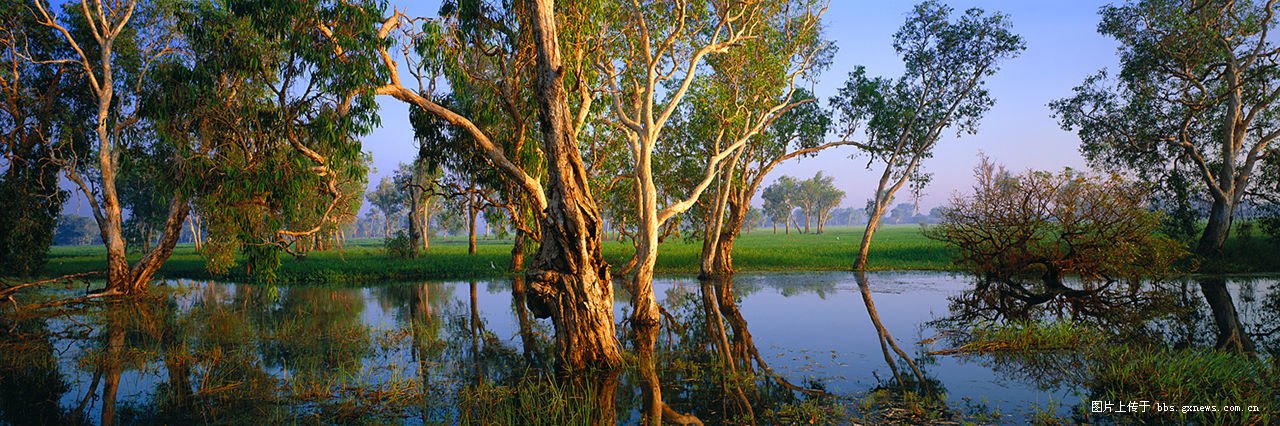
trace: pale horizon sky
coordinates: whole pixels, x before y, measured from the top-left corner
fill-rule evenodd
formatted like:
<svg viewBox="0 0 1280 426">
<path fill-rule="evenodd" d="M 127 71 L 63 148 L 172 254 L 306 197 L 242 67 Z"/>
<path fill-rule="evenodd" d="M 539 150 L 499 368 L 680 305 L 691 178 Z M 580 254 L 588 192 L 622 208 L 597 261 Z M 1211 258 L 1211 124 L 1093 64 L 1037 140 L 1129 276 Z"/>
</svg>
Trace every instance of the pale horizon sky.
<svg viewBox="0 0 1280 426">
<path fill-rule="evenodd" d="M 1013 31 L 1024 38 L 1027 48 L 1020 57 L 1004 63 L 998 74 L 988 80 L 987 86 L 996 103 L 984 118 L 977 133 L 957 139 L 953 131 L 945 135 L 935 151 L 935 156 L 922 165 L 935 176 L 920 198 L 922 211 L 942 204 L 956 191 L 967 192 L 972 184 L 971 171 L 981 151 L 1016 172 L 1028 169 L 1060 170 L 1064 167 L 1083 169 L 1087 167 L 1078 150 L 1078 136 L 1060 129 L 1046 104 L 1053 100 L 1068 96 L 1071 89 L 1097 70 L 1117 67 L 1116 42 L 1097 34 L 1098 9 L 1105 1 L 1025 1 L 969 0 L 945 2 L 958 14 L 971 7 L 1003 12 L 1012 18 Z M 820 78 L 813 90 L 824 107 L 855 65 L 865 65 L 872 76 L 896 77 L 902 70 L 901 62 L 891 47 L 891 38 L 916 2 L 844 1 L 834 0 L 824 17 L 827 35 L 839 48 L 830 67 Z M 867 159 L 863 156 L 850 157 L 857 150 L 847 147 L 829 150 L 815 157 L 792 160 L 778 167 L 766 178 L 765 186 L 783 174 L 806 179 L 820 170 L 835 178 L 835 184 L 848 194 L 841 206 L 863 207 L 874 191 L 880 169 L 866 170 Z M 372 154 L 374 170 L 369 177 L 371 187 L 393 172 L 399 163 L 412 161 L 416 152 L 406 104 L 384 96 L 379 99 L 383 126 L 362 139 L 364 150 Z M 439 1 L 412 2 L 397 0 L 391 3 L 411 16 L 436 16 Z M 77 192 L 65 205 L 66 212 L 91 216 L 87 204 Z M 897 196 L 898 202 L 910 202 L 910 195 L 905 188 Z"/>
</svg>

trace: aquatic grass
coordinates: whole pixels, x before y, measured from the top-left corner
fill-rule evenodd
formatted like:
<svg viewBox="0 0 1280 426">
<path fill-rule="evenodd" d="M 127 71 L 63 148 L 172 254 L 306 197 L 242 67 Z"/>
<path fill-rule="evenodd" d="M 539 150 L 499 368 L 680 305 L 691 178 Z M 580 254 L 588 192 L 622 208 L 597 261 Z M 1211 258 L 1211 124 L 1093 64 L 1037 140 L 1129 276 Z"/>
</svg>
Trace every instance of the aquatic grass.
<svg viewBox="0 0 1280 426">
<path fill-rule="evenodd" d="M 571 387 L 549 377 L 533 374 L 525 374 L 514 384 L 504 385 L 487 382 L 462 388 L 458 402 L 459 424 L 468 425 L 516 424 L 525 425 L 595 425 L 606 415 L 598 405 L 599 391 L 588 380 Z"/>
<path fill-rule="evenodd" d="M 965 343 L 955 348 L 932 351 L 928 355 L 950 355 L 954 354 L 1023 351 L 1050 351 L 1082 348 L 1104 342 L 1106 335 L 1096 328 L 1070 321 L 1057 321 L 1049 322 L 1027 321 L 1004 324 L 987 323 L 974 325 L 960 340 Z"/>
<path fill-rule="evenodd" d="M 1273 424 L 1280 406 L 1280 372 L 1265 360 L 1209 348 L 1172 349 L 1146 345 L 1114 345 L 1099 349 L 1095 353 L 1096 361 L 1089 366 L 1093 377 L 1091 385 L 1100 400 L 1119 401 L 1145 400 L 1175 405 L 1216 406 L 1220 411 L 1199 411 L 1184 413 L 1180 408 L 1175 411 L 1149 411 L 1144 417 L 1203 423 Z M 1222 407 L 1228 405 L 1241 406 L 1241 412 L 1222 412 Z M 1258 412 L 1249 412 L 1248 406 L 1257 406 Z"/>
<path fill-rule="evenodd" d="M 1055 384 L 1064 381 L 1087 391 L 1076 411 L 1087 419 L 1090 414 L 1089 401 L 1133 402 L 1146 401 L 1149 406 L 1144 413 L 1107 415 L 1108 422 L 1170 422 L 1204 424 L 1272 424 L 1280 407 L 1280 372 L 1273 361 L 1204 347 L 1172 348 L 1160 345 L 1108 339 L 1106 332 L 1094 326 L 1067 321 L 1055 322 L 1016 322 L 1005 324 L 979 324 L 954 340 L 965 343 L 956 348 L 932 353 L 965 354 L 984 354 L 1003 368 L 1013 371 L 1026 370 L 1041 382 Z M 1037 408 L 1029 420 L 1054 425 L 1062 420 L 1045 413 Z M 1218 411 L 1182 411 L 1184 406 L 1216 406 Z M 1173 406 L 1173 410 L 1156 410 L 1157 403 Z M 1240 406 L 1239 412 L 1222 411 L 1224 406 Z M 1251 412 L 1250 405 L 1258 409 Z"/>
</svg>

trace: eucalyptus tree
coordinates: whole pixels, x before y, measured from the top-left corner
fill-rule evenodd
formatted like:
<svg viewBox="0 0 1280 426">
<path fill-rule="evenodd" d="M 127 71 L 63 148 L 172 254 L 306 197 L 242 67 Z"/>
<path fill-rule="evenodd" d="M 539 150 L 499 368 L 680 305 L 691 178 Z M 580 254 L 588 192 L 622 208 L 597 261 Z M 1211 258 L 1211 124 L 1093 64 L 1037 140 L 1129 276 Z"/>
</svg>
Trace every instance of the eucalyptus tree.
<svg viewBox="0 0 1280 426">
<path fill-rule="evenodd" d="M 802 182 L 801 189 L 802 197 L 812 201 L 806 204 L 806 233 L 811 217 L 816 221 L 817 233 L 823 233 L 825 229 L 825 223 L 829 220 L 831 211 L 840 205 L 846 193 L 834 185 L 834 177 L 825 175 L 820 171 L 811 178 Z"/>
<path fill-rule="evenodd" d="M 63 125 L 84 123 L 76 118 L 78 108 L 69 108 L 68 96 L 77 93 L 72 86 L 79 84 L 76 69 L 68 63 L 38 59 L 63 57 L 67 54 L 55 34 L 47 31 L 30 31 L 25 29 L 39 28 L 36 20 L 22 0 L 2 0 L 0 4 L 0 171 L 0 241 L 0 269 L 4 274 L 25 275 L 36 273 L 46 263 L 49 245 L 53 242 L 63 203 L 69 194 L 58 186 L 61 169 L 56 160 L 62 152 L 83 152 L 84 137 L 76 132 L 56 132 Z"/>
<path fill-rule="evenodd" d="M 537 143 L 536 120 L 538 113 L 533 84 L 535 77 L 535 51 L 530 41 L 531 34 L 523 23 L 527 16 L 527 4 L 513 1 L 492 2 L 451 0 L 443 3 L 440 10 L 441 37 L 427 50 L 432 51 L 451 92 L 452 109 L 465 115 L 482 128 L 500 145 L 511 162 L 541 180 L 546 164 Z M 493 173 L 485 186 L 494 190 L 504 200 L 499 211 L 505 212 L 516 231 L 512 252 L 511 267 L 513 271 L 522 271 L 527 239 L 539 239 L 539 229 L 533 204 L 521 189 L 518 181 Z M 474 144 L 468 141 L 458 155 L 465 158 L 478 157 L 470 153 Z"/>
<path fill-rule="evenodd" d="M 367 193 L 365 196 L 369 203 L 383 215 L 384 221 L 384 238 L 390 238 L 390 232 L 393 221 L 399 223 L 399 216 L 404 210 L 406 206 L 405 194 L 399 188 L 391 177 L 383 177 L 375 188 Z"/>
<path fill-rule="evenodd" d="M 452 126 L 471 139 L 473 151 L 487 159 L 493 168 L 519 190 L 539 224 L 540 243 L 533 262 L 526 270 L 530 306 L 536 315 L 551 318 L 555 327 L 559 366 L 570 371 L 599 366 L 609 370 L 622 363 L 614 329 L 609 268 L 601 256 L 601 221 L 598 207 L 592 197 L 579 149 L 578 136 L 590 109 L 592 96 L 579 96 L 571 109 L 567 81 L 580 74 L 572 61 L 562 57 L 558 16 L 590 13 L 589 4 L 576 2 L 557 8 L 553 0 L 501 3 L 505 12 L 517 17 L 516 28 L 504 32 L 522 37 L 500 37 L 504 42 L 532 48 L 534 77 L 528 80 L 538 110 L 546 176 L 525 169 L 508 155 L 506 147 L 492 137 L 499 129 L 484 128 L 479 120 L 436 102 L 433 83 L 447 51 L 440 46 L 442 31 L 437 21 L 412 18 L 395 9 L 388 13 L 372 1 L 355 2 L 315 0 L 276 18 L 290 17 L 295 27 L 315 38 L 331 41 L 325 46 L 331 63 L 355 66 L 373 63 L 378 71 L 376 78 L 349 78 L 342 81 L 362 85 L 358 92 L 392 97 Z M 459 11 L 477 10 L 476 5 L 494 5 L 477 1 L 459 2 Z M 588 49 L 591 43 L 575 43 L 570 35 L 565 45 Z M 597 20 L 564 19 L 569 29 L 577 22 L 602 22 Z M 403 59 L 409 72 L 405 75 L 396 58 Z"/>
<path fill-rule="evenodd" d="M 184 156 L 189 168 L 200 172 L 192 184 L 197 208 L 210 234 L 204 252 L 209 270 L 221 273 L 237 263 L 235 253 L 241 253 L 246 273 L 260 280 L 272 281 L 281 253 L 303 255 L 356 219 L 366 187 L 369 160 L 358 140 L 378 123 L 372 95 L 358 91 L 345 78 L 353 76 L 371 80 L 376 74 L 373 67 L 331 61 L 314 51 L 315 38 L 296 31 L 286 17 L 297 10 L 292 3 L 255 3 L 239 0 L 183 3 L 177 10 L 184 49 L 180 60 L 162 65 L 159 70 L 165 84 L 161 95 L 149 102 L 150 117 L 172 145 L 189 150 Z M 357 11 L 357 6 L 348 6 L 337 13 Z"/>
<path fill-rule="evenodd" d="M 781 176 L 775 182 L 764 188 L 762 194 L 764 214 L 769 217 L 776 233 L 776 224 L 780 221 L 784 223 L 784 232 L 789 235 L 790 221 L 794 211 L 794 195 L 797 190 L 798 182 L 790 176 Z"/>
<path fill-rule="evenodd" d="M 856 145 L 869 157 L 867 168 L 878 162 L 883 165 L 869 217 L 853 267 L 860 270 L 865 268 L 872 237 L 894 194 L 910 181 L 917 190 L 928 183 L 928 174 L 920 170 L 921 163 L 931 156 L 944 131 L 954 129 L 958 134 L 975 133 L 981 119 L 994 103 L 985 86 L 985 81 L 997 72 L 1001 63 L 1017 56 L 1026 48 L 1023 39 L 1012 32 L 1009 17 L 999 12 L 988 14 L 974 7 L 955 17 L 951 16 L 954 9 L 935 1 L 926 1 L 916 6 L 894 37 L 893 46 L 904 62 L 905 72 L 897 79 L 868 77 L 861 66 L 852 71 L 846 83 L 830 101 L 839 118 L 838 131 L 846 141 L 861 131 L 866 141 Z"/>
<path fill-rule="evenodd" d="M 687 137 L 690 141 L 659 147 L 660 154 L 671 155 L 690 163 L 681 167 L 690 175 L 690 187 L 698 182 L 705 158 L 744 139 L 741 150 L 727 157 L 706 197 L 700 199 L 690 220 L 703 242 L 700 259 L 700 276 L 732 273 L 732 244 L 741 231 L 751 200 L 766 175 L 781 162 L 836 146 L 850 145 L 843 141 L 826 143 L 822 141 L 829 119 L 803 84 L 812 84 L 828 66 L 836 49 L 824 36 L 820 17 L 827 5 L 821 1 L 791 1 L 783 12 L 772 16 L 755 35 L 734 49 L 709 57 L 707 71 L 693 83 L 685 107 L 687 118 L 674 123 L 695 128 L 676 133 L 676 138 Z M 701 152 L 669 152 L 674 145 L 687 145 Z"/>
<path fill-rule="evenodd" d="M 770 171 L 784 161 L 813 154 L 829 148 L 852 144 L 847 141 L 823 142 L 830 120 L 810 92 L 797 83 L 812 83 L 828 65 L 836 47 L 823 37 L 820 17 L 823 5 L 815 1 L 803 1 L 792 5 L 791 13 L 782 14 L 757 37 L 745 42 L 742 48 L 732 50 L 709 61 L 711 70 L 706 90 L 695 92 L 691 104 L 695 110 L 695 122 L 715 129 L 705 140 L 713 141 L 710 145 L 736 142 L 739 137 L 747 139 L 742 149 L 726 160 L 703 208 L 699 208 L 696 219 L 702 226 L 703 245 L 700 258 L 700 274 L 705 277 L 733 272 L 732 255 L 733 243 L 741 232 L 751 200 Z M 754 132 L 751 126 L 761 121 L 766 126 Z M 715 151 L 715 146 L 709 146 L 706 151 Z M 691 156 L 695 161 L 705 156 Z"/>
<path fill-rule="evenodd" d="M 80 161 L 83 154 L 74 152 L 58 156 L 64 174 L 87 200 L 100 228 L 102 240 L 107 250 L 107 285 L 104 295 L 141 292 L 159 267 L 170 255 L 189 209 L 188 195 L 179 189 L 170 198 L 159 243 L 133 265 L 126 258 L 126 242 L 124 237 L 122 205 L 117 184 L 122 152 L 131 145 L 158 142 L 159 136 L 142 121 L 140 100 L 156 82 L 150 77 L 155 65 L 173 60 L 176 34 L 169 11 L 155 3 L 133 0 L 107 2 L 83 0 L 77 4 L 65 3 L 61 14 L 53 10 L 42 0 L 35 0 L 25 9 L 35 17 L 34 30 L 51 32 L 62 47 L 48 53 L 54 56 L 28 59 L 39 64 L 68 64 L 75 73 L 77 84 L 67 88 L 92 106 L 86 111 L 93 130 L 86 148 L 97 156 L 96 162 Z M 175 166 L 182 158 L 172 158 Z"/>
<path fill-rule="evenodd" d="M 733 68 L 732 51 L 741 49 L 743 53 L 768 51 L 768 42 L 750 47 L 752 40 L 769 40 L 771 31 L 795 30 L 799 35 L 817 27 L 823 8 L 815 2 L 767 1 L 718 2 L 694 0 L 670 3 L 633 1 L 606 5 L 606 15 L 612 25 L 606 28 L 596 66 L 605 76 L 611 116 L 621 124 L 630 160 L 629 168 L 636 195 L 636 243 L 637 263 L 631 283 L 632 313 L 631 324 L 635 327 L 645 405 L 646 422 L 660 423 L 664 413 L 683 419 L 663 403 L 652 358 L 660 317 L 651 283 L 661 229 L 681 213 L 691 208 L 715 179 L 729 158 L 737 154 L 751 137 L 764 131 L 777 115 L 793 105 L 788 86 L 786 73 L 771 76 L 763 85 L 778 84 L 779 90 L 754 93 L 773 101 L 761 101 L 743 115 L 733 134 L 720 133 L 703 155 L 706 161 L 701 178 L 690 188 L 666 197 L 670 201 L 659 207 L 660 196 L 654 173 L 660 142 L 672 143 L 663 134 L 701 74 L 700 69 L 722 59 L 725 68 Z M 817 60 L 817 55 L 809 55 L 804 61 Z M 800 75 L 811 66 L 800 66 Z M 783 48 L 783 56 L 793 59 Z"/>
<path fill-rule="evenodd" d="M 429 249 L 430 235 L 430 221 L 435 209 L 437 208 L 439 171 L 430 169 L 426 161 L 417 159 L 409 164 L 401 163 L 394 174 L 393 179 L 397 187 L 402 191 L 408 211 L 409 236 L 410 240 L 409 254 L 411 258 L 418 256 L 420 248 L 424 252 Z"/>
<path fill-rule="evenodd" d="M 1221 256 L 1239 202 L 1256 187 L 1254 175 L 1275 159 L 1275 139 L 1280 136 L 1280 122 L 1276 118 L 1276 101 L 1280 94 L 1280 51 L 1269 36 L 1276 23 L 1276 0 L 1227 2 L 1187 1 L 1136 1 L 1102 8 L 1098 32 L 1118 40 L 1121 69 L 1114 80 L 1103 72 L 1091 76 L 1068 97 L 1051 104 L 1065 129 L 1077 131 L 1082 140 L 1081 150 L 1093 165 L 1131 171 L 1148 181 L 1159 182 L 1175 194 L 1175 199 L 1208 198 L 1211 206 L 1195 252 L 1210 259 Z M 1239 322 L 1230 294 L 1221 280 L 1201 281 L 1201 289 L 1212 309 L 1219 333 L 1218 346 L 1251 353 L 1253 344 Z"/>
</svg>

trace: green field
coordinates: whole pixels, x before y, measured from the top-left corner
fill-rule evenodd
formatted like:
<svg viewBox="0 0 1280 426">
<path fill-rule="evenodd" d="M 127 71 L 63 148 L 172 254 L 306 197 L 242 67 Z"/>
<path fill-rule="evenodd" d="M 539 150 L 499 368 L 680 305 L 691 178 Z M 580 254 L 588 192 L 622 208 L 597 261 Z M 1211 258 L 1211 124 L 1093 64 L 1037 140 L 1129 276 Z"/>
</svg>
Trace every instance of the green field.
<svg viewBox="0 0 1280 426">
<path fill-rule="evenodd" d="M 507 240 L 479 240 L 477 256 L 468 256 L 466 238 L 451 237 L 446 239 L 434 238 L 426 255 L 416 259 L 391 259 L 384 254 L 381 239 L 362 239 L 349 241 L 343 249 L 312 253 L 304 259 L 285 258 L 278 273 L 280 282 L 308 283 L 371 282 L 422 279 L 449 279 L 504 276 L 509 263 L 511 242 Z M 824 234 L 779 233 L 775 235 L 768 229 L 756 230 L 739 238 L 734 253 L 735 268 L 740 271 L 812 271 L 849 269 L 862 231 L 861 227 L 830 227 Z M 950 251 L 937 242 L 924 238 L 918 225 L 893 225 L 883 227 L 876 235 L 870 257 L 870 268 L 880 270 L 937 270 L 949 268 Z M 51 249 L 49 261 L 41 275 L 50 276 L 101 270 L 105 263 L 105 252 L 101 246 L 58 246 Z M 204 261 L 190 244 L 180 244 L 160 272 L 162 276 L 174 278 L 245 280 L 244 270 L 234 269 L 224 276 L 214 277 L 205 270 Z M 662 245 L 656 269 L 660 274 L 697 273 L 701 242 L 672 238 Z M 605 259 L 616 267 L 626 262 L 633 252 L 628 242 L 606 241 L 604 248 Z"/>
<path fill-rule="evenodd" d="M 350 240 L 343 249 L 312 253 L 304 259 L 284 258 L 278 274 L 282 283 L 353 283 L 429 279 L 454 279 L 505 276 L 509 265 L 511 244 L 509 240 L 479 240 L 477 256 L 468 255 L 465 237 L 432 238 L 430 251 L 418 259 L 393 259 L 384 254 L 381 238 Z M 739 272 L 849 270 L 862 231 L 862 227 L 829 227 L 824 234 L 774 233 L 769 229 L 759 229 L 741 236 L 735 246 L 734 265 Z M 869 257 L 869 268 L 873 270 L 947 270 L 953 268 L 951 261 L 952 250 L 923 236 L 919 225 L 886 225 L 876 234 Z M 1203 262 L 1199 269 L 1203 272 L 1262 273 L 1280 272 L 1280 256 L 1273 255 L 1280 246 L 1267 237 L 1239 238 L 1233 236 L 1228 244 L 1225 261 Z M 101 246 L 58 246 L 51 249 L 49 262 L 40 275 L 51 276 L 101 270 L 105 263 L 105 253 Z M 181 244 L 160 272 L 162 276 L 174 278 L 247 280 L 243 270 L 235 268 L 224 276 L 213 276 L 205 270 L 204 261 L 190 244 Z M 701 241 L 686 241 L 681 238 L 672 238 L 662 244 L 656 269 L 659 274 L 697 274 Z M 606 241 L 604 248 L 605 259 L 617 268 L 630 258 L 632 249 L 628 242 Z"/>
</svg>

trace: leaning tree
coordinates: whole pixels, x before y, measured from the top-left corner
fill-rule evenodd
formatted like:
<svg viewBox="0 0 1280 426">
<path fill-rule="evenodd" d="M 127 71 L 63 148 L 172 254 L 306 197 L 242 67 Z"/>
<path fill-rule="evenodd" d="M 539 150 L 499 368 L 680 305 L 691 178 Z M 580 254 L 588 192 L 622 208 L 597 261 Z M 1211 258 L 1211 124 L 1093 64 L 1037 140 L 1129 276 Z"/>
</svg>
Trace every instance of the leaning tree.
<svg viewBox="0 0 1280 426">
<path fill-rule="evenodd" d="M 1010 19 L 1000 12 L 988 14 L 976 7 L 953 18 L 951 8 L 935 1 L 927 1 L 916 6 L 894 38 L 893 46 L 904 62 L 905 72 L 897 79 L 868 77 L 863 67 L 856 68 L 830 103 L 838 116 L 838 131 L 847 141 L 861 132 L 866 140 L 856 145 L 869 157 L 868 168 L 875 163 L 883 164 L 867 223 L 853 267 L 860 270 L 865 268 L 872 238 L 895 193 L 910 182 L 918 188 L 928 183 L 928 175 L 921 170 L 921 163 L 931 156 L 944 131 L 954 130 L 958 133 L 975 133 L 981 119 L 994 103 L 985 86 L 985 81 L 997 72 L 1001 63 L 1017 56 L 1026 47 L 1022 38 L 1012 32 Z"/>
</svg>

